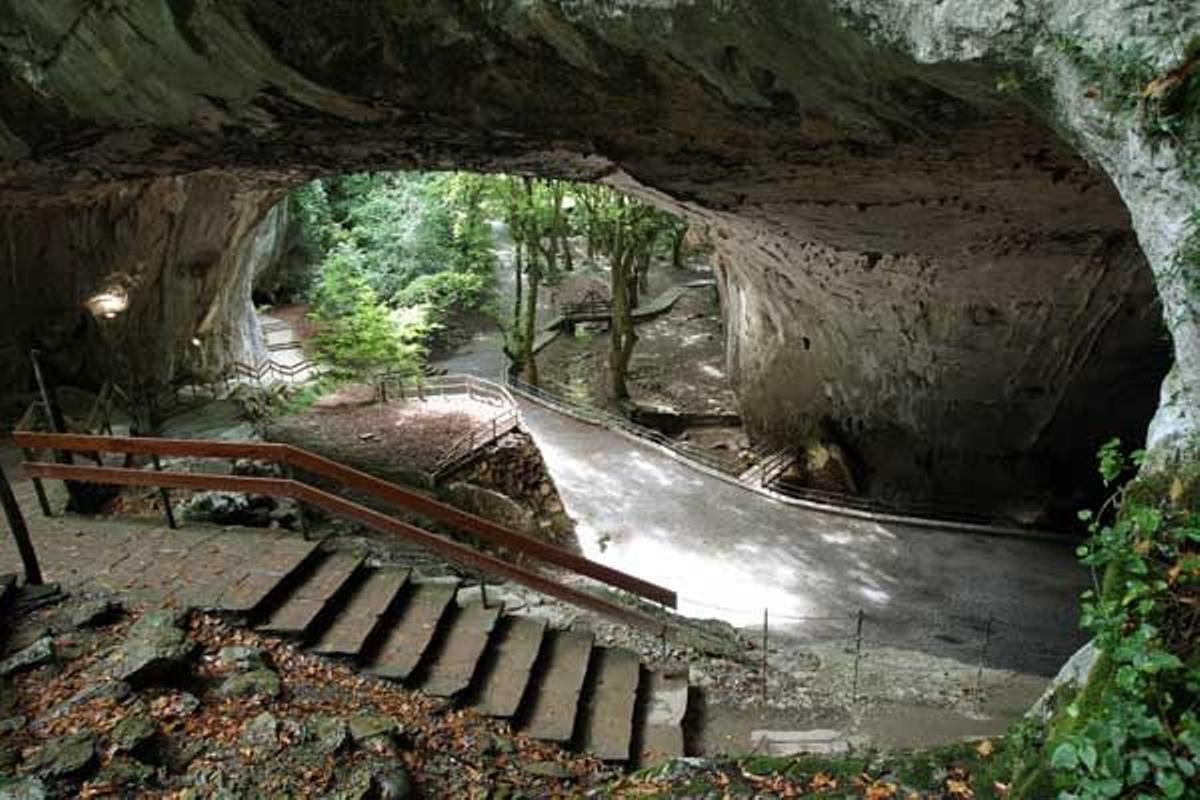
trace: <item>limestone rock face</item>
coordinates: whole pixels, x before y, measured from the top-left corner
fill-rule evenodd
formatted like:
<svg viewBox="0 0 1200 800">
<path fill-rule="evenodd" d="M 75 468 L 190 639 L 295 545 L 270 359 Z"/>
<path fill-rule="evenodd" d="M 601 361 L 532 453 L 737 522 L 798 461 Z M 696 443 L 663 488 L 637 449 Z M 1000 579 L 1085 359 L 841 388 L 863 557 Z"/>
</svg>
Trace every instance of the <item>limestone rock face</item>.
<svg viewBox="0 0 1200 800">
<path fill-rule="evenodd" d="M 1149 143 L 1132 117 L 1115 115 L 1092 97 L 1086 76 L 1053 46 L 1066 35 L 1098 47 L 1142 41 L 1163 73 L 1181 60 L 1188 32 L 1200 29 L 1200 10 L 1187 0 L 926 3 L 922 0 L 662 0 L 385 4 L 346 8 L 315 0 L 234 0 L 225 3 L 39 4 L 0 0 L 0 14 L 19 35 L 0 37 L 0 203 L 14 208 L 5 232 L 18 240 L 12 286 L 39 271 L 39 249 L 66 225 L 64 199 L 110 228 L 145 208 L 120 265 L 91 266 L 86 237 L 48 263 L 79 278 L 69 309 L 103 276 L 180 237 L 184 258 L 150 257 L 145 306 L 125 323 L 170 364 L 198 328 L 234 337 L 210 297 L 238 283 L 210 243 L 246 243 L 271 191 L 308 176 L 339 170 L 460 167 L 604 180 L 712 226 L 719 254 L 730 367 L 750 426 L 782 444 L 826 423 L 867 467 L 866 488 L 877 495 L 1000 501 L 1028 495 L 1033 508 L 1090 472 L 1095 446 L 1110 436 L 1141 440 L 1172 355 L 1177 368 L 1154 441 L 1182 442 L 1200 427 L 1200 331 L 1175 264 L 1200 193 L 1171 145 Z M 181 181 L 216 192 L 236 181 L 248 188 L 191 236 Z M 176 202 L 134 203 L 146 193 L 165 193 Z M 1155 288 L 1174 340 L 1164 337 Z M 221 174 L 171 178 L 206 168 Z"/>
<path fill-rule="evenodd" d="M 6 231 L 5 253 L 9 264 L 0 301 L 0 392 L 28 385 L 29 349 L 40 348 L 43 362 L 59 381 L 92 386 L 107 378 L 139 374 L 150 382 L 163 382 L 185 370 L 215 371 L 232 359 L 255 363 L 265 356 L 265 343 L 249 298 L 254 275 L 272 261 L 281 246 L 286 222 L 285 206 L 274 207 L 277 192 L 246 189 L 232 177 L 208 174 L 135 181 L 35 207 L 0 207 L 0 230 Z M 128 306 L 110 319 L 89 309 L 87 301 L 105 293 L 126 298 Z"/>
</svg>

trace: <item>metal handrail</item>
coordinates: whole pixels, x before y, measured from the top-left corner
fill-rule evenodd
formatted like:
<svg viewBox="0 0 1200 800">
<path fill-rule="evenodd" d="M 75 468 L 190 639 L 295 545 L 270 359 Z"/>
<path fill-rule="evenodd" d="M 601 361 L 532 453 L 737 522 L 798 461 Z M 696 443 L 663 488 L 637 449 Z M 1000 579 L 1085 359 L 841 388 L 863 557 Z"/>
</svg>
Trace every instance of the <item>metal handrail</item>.
<svg viewBox="0 0 1200 800">
<path fill-rule="evenodd" d="M 585 576 L 646 599 L 675 609 L 678 602 L 675 592 L 461 510 L 434 499 L 292 445 L 274 443 L 145 438 L 18 432 L 13 437 L 21 448 L 92 452 L 111 452 L 169 457 L 221 458 L 226 459 L 245 458 L 271 461 L 328 479 L 347 489 L 361 492 L 387 504 L 448 524 L 493 544 Z M 384 532 L 397 533 L 452 557 L 467 549 L 469 562 L 478 566 L 484 558 L 487 568 L 515 578 L 536 589 L 574 603 L 579 599 L 546 589 L 541 576 L 537 585 L 512 574 L 510 565 L 406 523 L 401 523 L 294 480 L 120 469 L 107 467 L 77 467 L 28 461 L 23 466 L 31 477 L 119 484 L 261 492 L 307 499 L 313 492 L 314 504 L 351 510 L 350 516 L 362 520 L 364 514 L 371 515 L 367 524 L 378 528 L 379 517 L 391 521 L 383 525 Z M 597 603 L 612 604 L 588 594 Z M 505 565 L 505 569 L 496 569 L 494 562 Z M 556 589 L 569 589 L 551 581 Z"/>
</svg>

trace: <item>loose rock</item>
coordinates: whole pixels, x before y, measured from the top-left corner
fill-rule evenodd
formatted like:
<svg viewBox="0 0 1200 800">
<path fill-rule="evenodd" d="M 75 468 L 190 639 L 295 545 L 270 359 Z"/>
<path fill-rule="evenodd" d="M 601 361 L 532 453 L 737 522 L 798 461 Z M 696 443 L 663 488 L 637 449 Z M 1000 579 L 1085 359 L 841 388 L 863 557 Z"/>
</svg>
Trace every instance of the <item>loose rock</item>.
<svg viewBox="0 0 1200 800">
<path fill-rule="evenodd" d="M 105 624 L 117 616 L 123 608 L 120 604 L 109 599 L 101 599 L 84 603 L 76 608 L 71 617 L 71 626 L 76 629 L 93 627 Z"/>
<path fill-rule="evenodd" d="M 269 712 L 263 712 L 250 721 L 243 730 L 241 740 L 246 746 L 259 749 L 276 747 L 278 740 L 277 736 L 279 723 L 276 717 Z"/>
<path fill-rule="evenodd" d="M 53 640 L 48 636 L 44 636 L 32 644 L 0 663 L 0 678 L 7 677 L 51 663 L 55 660 L 55 650 Z"/>
<path fill-rule="evenodd" d="M 133 753 L 139 749 L 156 735 L 158 728 L 154 719 L 147 714 L 135 712 L 124 718 L 114 727 L 110 734 L 110 739 L 117 752 Z"/>
<path fill-rule="evenodd" d="M 189 659 L 195 648 L 195 643 L 188 639 L 185 632 L 179 627 L 180 620 L 176 613 L 169 610 L 157 610 L 145 613 L 130 629 L 125 640 L 117 649 L 109 660 L 109 665 L 115 678 L 134 684 L 149 684 L 179 677 L 181 673 L 187 671 Z"/>
<path fill-rule="evenodd" d="M 335 753 L 345 745 L 348 735 L 347 724 L 342 720 L 334 717 L 318 716 L 313 719 L 310 724 L 310 731 L 315 741 L 315 747 L 318 752 L 325 754 Z"/>
<path fill-rule="evenodd" d="M 79 774 L 92 764 L 96 756 L 94 735 L 86 732 L 52 740 L 43 746 L 33 759 L 34 770 L 41 776 L 47 778 L 60 778 Z"/>
<path fill-rule="evenodd" d="M 218 692 L 221 697 L 249 697 L 253 696 L 268 697 L 277 697 L 283 688 L 279 676 L 274 672 L 268 669 L 258 669 L 253 671 L 232 675 L 224 680 Z"/>
</svg>

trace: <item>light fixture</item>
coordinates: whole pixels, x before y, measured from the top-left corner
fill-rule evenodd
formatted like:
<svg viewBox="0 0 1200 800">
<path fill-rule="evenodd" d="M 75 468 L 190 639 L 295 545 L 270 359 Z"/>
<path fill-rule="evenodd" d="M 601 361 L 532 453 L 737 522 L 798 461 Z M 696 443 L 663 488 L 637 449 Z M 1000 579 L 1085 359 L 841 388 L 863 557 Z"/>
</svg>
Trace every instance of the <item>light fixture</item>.
<svg viewBox="0 0 1200 800">
<path fill-rule="evenodd" d="M 128 308 L 128 296 L 124 289 L 114 288 L 96 294 L 87 300 L 86 305 L 91 313 L 96 317 L 108 320 L 113 319 Z"/>
</svg>

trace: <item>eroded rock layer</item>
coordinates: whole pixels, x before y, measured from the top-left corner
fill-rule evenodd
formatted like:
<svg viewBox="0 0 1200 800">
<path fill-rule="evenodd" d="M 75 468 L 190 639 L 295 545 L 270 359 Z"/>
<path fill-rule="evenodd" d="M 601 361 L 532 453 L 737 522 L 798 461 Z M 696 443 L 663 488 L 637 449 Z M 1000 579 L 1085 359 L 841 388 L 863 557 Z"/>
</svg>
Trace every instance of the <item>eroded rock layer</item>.
<svg viewBox="0 0 1200 800">
<path fill-rule="evenodd" d="M 1073 67 L 1047 53 L 1054 36 L 1149 36 L 1198 22 L 1186 3 L 1144 4 L 951 4 L 932 12 L 923 1 L 745 0 L 347 4 L 311 0 L 38 4 L 0 0 L 0 52 L 7 67 L 0 88 L 0 202 L 25 207 L 54 201 L 149 177 L 215 168 L 253 184 L 280 188 L 307 175 L 368 168 L 447 167 L 519 171 L 611 181 L 715 226 L 721 260 L 731 370 L 750 425 L 782 444 L 826 421 L 862 460 L 875 494 L 1004 500 L 1075 486 L 1099 441 L 1115 434 L 1141 439 L 1169 358 L 1145 255 L 1161 281 L 1177 246 L 1162 231 L 1180 230 L 1196 187 L 1183 181 L 1169 151 L 1150 170 L 1146 144 L 1123 122 L 1102 133 Z M 1193 326 L 1175 330 L 1178 391 L 1171 395 L 1188 429 L 1200 362 Z M 197 321 L 186 315 L 162 321 L 175 342 Z M 1118 185 L 1075 153 L 1074 145 L 1102 164 Z"/>
<path fill-rule="evenodd" d="M 44 365 L 56 381 L 95 387 L 108 378 L 116 378 L 128 391 L 130 375 L 151 386 L 163 384 L 182 372 L 215 373 L 230 360 L 258 363 L 266 347 L 249 299 L 254 274 L 272 261 L 282 243 L 286 205 L 272 210 L 278 193 L 244 189 L 237 181 L 218 174 L 133 181 L 48 205 L 0 209 L 0 228 L 4 237 L 4 290 L 0 297 L 0 385 L 6 393 L 30 388 L 30 349 L 40 349 Z"/>
</svg>

